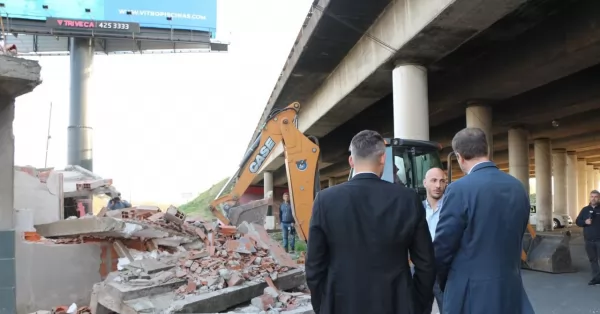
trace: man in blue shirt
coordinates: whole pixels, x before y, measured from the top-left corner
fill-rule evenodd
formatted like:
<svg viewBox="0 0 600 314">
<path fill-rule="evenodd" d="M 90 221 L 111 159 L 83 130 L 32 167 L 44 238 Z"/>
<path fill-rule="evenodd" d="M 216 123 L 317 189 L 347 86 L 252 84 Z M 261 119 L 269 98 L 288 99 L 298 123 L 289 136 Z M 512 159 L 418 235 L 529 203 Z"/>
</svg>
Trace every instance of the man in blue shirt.
<svg viewBox="0 0 600 314">
<path fill-rule="evenodd" d="M 435 233 L 439 218 L 440 209 L 442 204 L 444 192 L 446 188 L 447 184 L 446 176 L 443 170 L 439 168 L 431 168 L 426 174 L 423 183 L 426 190 L 427 196 L 423 203 L 426 213 L 426 218 L 431 236 L 433 241 L 435 238 Z M 435 282 L 433 291 L 438 307 L 440 313 L 443 313 L 442 309 L 443 305 L 443 294 L 437 281 Z M 432 308 L 430 308 L 426 313 L 430 313 Z"/>
<path fill-rule="evenodd" d="M 282 229 L 283 243 L 284 248 L 286 252 L 295 252 L 295 236 L 294 219 L 290 202 L 289 201 L 289 195 L 286 191 L 283 195 L 283 201 L 279 208 L 279 212 L 280 224 Z M 290 246 L 288 251 L 288 241 Z M 287 238 L 291 237 L 291 239 Z"/>
<path fill-rule="evenodd" d="M 117 210 L 132 207 L 130 203 L 125 200 L 121 200 L 121 195 L 122 194 L 118 193 L 117 197 L 115 197 L 109 201 L 108 206 L 107 204 L 108 210 Z"/>
</svg>

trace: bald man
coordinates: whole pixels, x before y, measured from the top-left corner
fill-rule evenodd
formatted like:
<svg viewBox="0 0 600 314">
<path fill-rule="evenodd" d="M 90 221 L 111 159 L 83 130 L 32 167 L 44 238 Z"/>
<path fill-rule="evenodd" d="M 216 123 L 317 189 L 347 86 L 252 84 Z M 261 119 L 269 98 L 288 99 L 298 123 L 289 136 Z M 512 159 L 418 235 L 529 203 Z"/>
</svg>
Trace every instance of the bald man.
<svg viewBox="0 0 600 314">
<path fill-rule="evenodd" d="M 433 241 L 435 238 L 435 233 L 438 221 L 439 221 L 439 210 L 442 204 L 442 198 L 447 185 L 447 181 L 445 173 L 441 168 L 431 168 L 426 174 L 423 183 L 426 190 L 426 199 L 422 202 L 426 212 L 426 218 L 431 236 Z M 443 313 L 442 306 L 443 308 L 443 294 L 436 280 L 433 291 L 438 307 L 440 313 Z M 428 312 L 424 313 L 431 313 L 431 308 Z"/>
</svg>

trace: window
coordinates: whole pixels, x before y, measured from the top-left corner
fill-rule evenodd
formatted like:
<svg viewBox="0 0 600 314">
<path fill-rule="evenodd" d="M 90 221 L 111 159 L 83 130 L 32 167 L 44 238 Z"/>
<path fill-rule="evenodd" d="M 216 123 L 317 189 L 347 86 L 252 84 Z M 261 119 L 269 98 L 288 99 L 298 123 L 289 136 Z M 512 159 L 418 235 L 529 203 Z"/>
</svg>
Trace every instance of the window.
<svg viewBox="0 0 600 314">
<path fill-rule="evenodd" d="M 416 189 L 419 194 L 425 194 L 425 190 L 423 184 L 426 172 L 430 169 L 436 167 L 443 168 L 437 150 L 430 148 L 416 146 L 414 149 L 410 147 L 397 146 L 392 148 L 394 164 L 394 173 L 405 186 L 411 188 Z"/>
</svg>

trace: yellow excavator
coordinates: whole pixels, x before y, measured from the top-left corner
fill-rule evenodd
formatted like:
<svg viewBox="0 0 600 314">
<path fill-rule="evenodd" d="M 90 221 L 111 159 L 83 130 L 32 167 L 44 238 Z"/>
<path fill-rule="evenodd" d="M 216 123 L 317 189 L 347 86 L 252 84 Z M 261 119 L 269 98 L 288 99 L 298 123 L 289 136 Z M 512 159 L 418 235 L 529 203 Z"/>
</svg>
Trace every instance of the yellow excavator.
<svg viewBox="0 0 600 314">
<path fill-rule="evenodd" d="M 217 197 L 210 205 L 211 212 L 224 224 L 237 226 L 244 221 L 264 225 L 268 208 L 272 203 L 272 199 L 260 200 L 241 205 L 237 202 L 263 168 L 271 153 L 279 144 L 283 144 L 290 200 L 293 213 L 296 222 L 295 227 L 300 238 L 305 241 L 309 238 L 309 226 L 314 199 L 320 188 L 318 166 L 320 151 L 317 138 L 305 136 L 297 127 L 300 104 L 295 102 L 286 107 L 273 111 L 268 117 L 259 134 L 244 157 L 237 172 L 223 188 Z M 424 199 L 426 195 L 423 183 L 426 172 L 432 168 L 443 168 L 439 153 L 442 147 L 437 143 L 429 141 L 386 138 L 386 159 L 382 179 L 394 183 L 403 185 L 414 190 Z M 534 229 L 528 224 L 529 233 L 524 236 L 522 258 L 523 268 L 553 273 L 560 273 L 573 271 L 569 246 L 570 234 L 560 235 L 544 235 L 536 234 Z M 451 162 L 453 154 L 448 155 L 448 177 L 452 178 Z M 222 196 L 232 184 L 230 192 Z"/>
<path fill-rule="evenodd" d="M 289 194 L 299 236 L 305 241 L 308 237 L 308 228 L 311 215 L 313 202 L 320 185 L 318 167 L 320 152 L 318 141 L 315 137 L 306 137 L 297 127 L 298 121 L 297 117 L 300 107 L 299 102 L 295 102 L 282 109 L 277 109 L 270 113 L 256 138 L 243 159 L 237 172 L 223 188 L 209 207 L 212 213 L 224 224 L 238 225 L 244 221 L 254 223 L 263 224 L 269 207 L 272 203 L 272 199 L 254 201 L 239 206 L 238 201 L 251 184 L 255 177 L 261 173 L 266 162 L 272 152 L 279 145 L 283 143 L 288 181 Z M 227 195 L 221 196 L 229 187 L 233 184 L 231 191 Z"/>
</svg>

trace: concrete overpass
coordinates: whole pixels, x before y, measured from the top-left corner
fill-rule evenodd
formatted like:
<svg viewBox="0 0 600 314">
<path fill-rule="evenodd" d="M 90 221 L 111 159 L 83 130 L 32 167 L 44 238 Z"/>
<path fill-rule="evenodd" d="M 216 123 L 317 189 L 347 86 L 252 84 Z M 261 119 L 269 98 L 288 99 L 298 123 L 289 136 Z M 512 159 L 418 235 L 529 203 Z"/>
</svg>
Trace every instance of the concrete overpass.
<svg viewBox="0 0 600 314">
<path fill-rule="evenodd" d="M 351 137 L 361 129 L 374 129 L 386 136 L 437 141 L 443 145 L 442 157 L 449 153 L 452 136 L 466 126 L 480 127 L 487 133 L 493 150 L 493 159 L 502 170 L 508 171 L 528 186 L 529 177 L 536 177 L 538 214 L 549 218 L 553 209 L 573 215 L 586 203 L 588 191 L 597 187 L 600 176 L 600 137 L 596 133 L 600 128 L 600 32 L 597 20 L 600 10 L 600 2 L 587 0 L 437 0 L 357 1 L 321 0 L 314 3 L 264 111 L 261 122 L 273 108 L 280 108 L 293 101 L 299 101 L 304 105 L 298 120 L 301 131 L 319 137 L 322 150 L 321 175 L 325 185 L 345 180 L 348 173 L 347 150 Z M 266 185 L 283 185 L 286 180 L 281 147 L 269 159 L 265 168 Z M 550 228 L 551 220 L 538 228 Z M 554 177 L 554 196 L 551 183 L 552 173 Z M 461 173 L 456 166 L 454 173 Z"/>
</svg>

